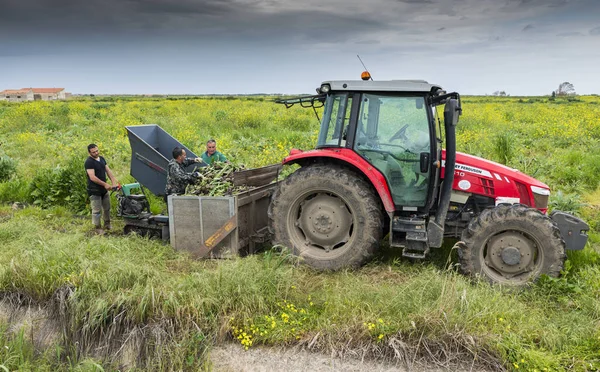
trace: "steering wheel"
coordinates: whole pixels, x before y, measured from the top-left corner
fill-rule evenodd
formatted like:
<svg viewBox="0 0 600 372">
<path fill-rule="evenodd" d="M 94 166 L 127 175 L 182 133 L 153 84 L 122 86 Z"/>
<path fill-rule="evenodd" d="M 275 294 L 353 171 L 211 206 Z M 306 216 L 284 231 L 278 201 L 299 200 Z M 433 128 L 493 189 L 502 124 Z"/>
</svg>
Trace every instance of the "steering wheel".
<svg viewBox="0 0 600 372">
<path fill-rule="evenodd" d="M 395 140 L 398 139 L 408 140 L 408 139 L 405 133 L 408 126 L 408 124 L 406 124 L 395 133 L 388 141 L 390 142 Z"/>
</svg>

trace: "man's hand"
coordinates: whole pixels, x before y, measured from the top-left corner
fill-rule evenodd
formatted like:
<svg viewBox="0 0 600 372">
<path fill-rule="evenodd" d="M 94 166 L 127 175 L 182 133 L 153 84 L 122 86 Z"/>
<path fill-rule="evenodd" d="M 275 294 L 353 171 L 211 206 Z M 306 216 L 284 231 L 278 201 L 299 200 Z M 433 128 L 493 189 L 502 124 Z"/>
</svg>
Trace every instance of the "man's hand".
<svg viewBox="0 0 600 372">
<path fill-rule="evenodd" d="M 105 183 L 104 187 L 107 191 L 111 191 L 112 187 L 110 184 L 106 183 Z"/>
<path fill-rule="evenodd" d="M 193 160 L 197 163 L 200 162 L 203 160 L 201 158 L 197 157 Z"/>
</svg>

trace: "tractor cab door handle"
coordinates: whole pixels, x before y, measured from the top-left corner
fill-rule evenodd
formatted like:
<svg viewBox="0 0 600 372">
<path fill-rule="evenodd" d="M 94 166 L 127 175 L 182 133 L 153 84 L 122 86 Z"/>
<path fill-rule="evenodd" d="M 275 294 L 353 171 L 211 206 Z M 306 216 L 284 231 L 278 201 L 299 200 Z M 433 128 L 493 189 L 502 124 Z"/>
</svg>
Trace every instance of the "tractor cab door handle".
<svg viewBox="0 0 600 372">
<path fill-rule="evenodd" d="M 421 152 L 420 155 L 420 172 L 422 173 L 426 173 L 429 171 L 430 159 L 430 153 L 426 152 Z"/>
</svg>

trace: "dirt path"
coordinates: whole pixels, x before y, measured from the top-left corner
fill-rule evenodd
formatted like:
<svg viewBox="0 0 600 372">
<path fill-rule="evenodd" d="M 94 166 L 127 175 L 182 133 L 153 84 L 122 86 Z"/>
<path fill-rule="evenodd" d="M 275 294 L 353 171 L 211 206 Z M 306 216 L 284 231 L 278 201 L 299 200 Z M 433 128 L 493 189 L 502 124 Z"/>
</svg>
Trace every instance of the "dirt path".
<svg viewBox="0 0 600 372">
<path fill-rule="evenodd" d="M 333 371 L 356 372 L 362 371 L 377 372 L 422 372 L 426 371 L 430 372 L 453 371 L 463 372 L 472 371 L 482 371 L 481 367 L 469 364 L 444 367 L 431 364 L 415 364 L 409 366 L 356 358 L 340 358 L 296 349 L 258 348 L 253 348 L 246 351 L 240 346 L 235 344 L 220 345 L 213 349 L 210 355 L 210 360 L 215 371 L 224 372 L 259 372 L 284 371 L 288 372 L 303 371 L 320 372 Z"/>
</svg>

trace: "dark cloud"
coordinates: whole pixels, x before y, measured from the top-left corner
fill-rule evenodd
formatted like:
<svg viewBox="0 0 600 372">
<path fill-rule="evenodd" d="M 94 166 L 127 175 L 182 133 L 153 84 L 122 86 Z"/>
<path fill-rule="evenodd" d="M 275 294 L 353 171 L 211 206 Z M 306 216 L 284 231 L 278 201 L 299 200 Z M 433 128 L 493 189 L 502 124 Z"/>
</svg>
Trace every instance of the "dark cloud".
<svg viewBox="0 0 600 372">
<path fill-rule="evenodd" d="M 412 4 L 432 4 L 435 3 L 431 0 L 397 0 L 401 3 Z"/>
<path fill-rule="evenodd" d="M 248 11 L 244 13 L 230 14 L 226 19 L 214 18 L 203 18 L 202 27 L 185 29 L 179 37 L 190 37 L 205 41 L 212 40 L 223 42 L 243 41 L 252 44 L 256 43 L 262 45 L 295 47 L 332 43 L 354 43 L 373 39 L 372 33 L 393 28 L 384 22 L 358 14 L 332 12 L 313 10 L 303 10 L 283 9 L 275 14 L 257 11 Z M 194 22 L 198 21 L 194 17 Z"/>
<path fill-rule="evenodd" d="M 555 0 L 554 2 L 550 2 L 548 3 L 548 7 L 562 7 L 568 5 L 569 0 Z"/>
<path fill-rule="evenodd" d="M 235 12 L 235 5 L 234 0 L 203 0 L 199 1 L 185 0 L 172 1 L 162 0 L 55 0 L 51 1 L 39 0 L 0 0 L 0 30 L 21 26 L 26 30 L 39 27 L 53 33 L 66 33 L 76 30 L 82 31 L 91 30 L 103 32 L 125 31 L 141 29 L 158 29 L 167 26 L 177 29 L 187 26 L 186 22 L 181 22 L 181 17 L 195 17 L 200 20 L 204 17 L 224 16 Z"/>
<path fill-rule="evenodd" d="M 372 39 L 373 40 L 368 40 L 356 41 L 355 44 L 362 45 L 376 45 L 381 44 L 381 42 L 380 40 L 376 40 Z"/>
<path fill-rule="evenodd" d="M 589 31 L 590 36 L 591 35 L 600 35 L 600 27 L 597 27 L 592 29 Z"/>
<path fill-rule="evenodd" d="M 516 17 L 522 16 L 527 18 L 531 16 L 536 18 L 544 15 L 545 14 L 564 12 L 573 6 L 569 0 L 507 0 L 502 2 L 497 2 L 498 5 L 491 10 L 494 12 L 498 12 L 505 14 L 513 15 Z M 594 0 L 576 0 L 576 2 L 586 1 L 591 3 Z M 475 6 L 475 2 L 473 2 L 471 6 Z"/>
<path fill-rule="evenodd" d="M 175 1 L 155 0 L 125 0 L 125 3 L 132 5 L 134 11 L 142 13 L 173 14 L 192 14 L 215 15 L 221 15 L 231 13 L 235 8 L 235 4 L 230 1 L 202 1 L 180 0 Z"/>
<path fill-rule="evenodd" d="M 555 36 L 559 37 L 576 37 L 585 36 L 581 33 L 579 32 L 567 32 L 563 33 L 560 33 Z"/>
<path fill-rule="evenodd" d="M 295 47 L 326 43 L 342 43 L 374 45 L 372 32 L 389 30 L 395 28 L 374 17 L 355 12 L 339 12 L 336 8 L 303 10 L 292 2 L 286 4 L 257 1 L 253 3 L 242 3 L 238 0 L 174 0 L 56 0 L 51 3 L 40 0 L 0 0 L 0 56 L 21 56 L 76 52 L 81 48 L 89 49 L 91 44 L 99 49 L 104 47 L 108 51 L 118 49 L 136 49 L 153 43 L 158 47 L 171 45 L 200 48 L 218 44 L 268 47 Z M 14 33 L 16 27 L 22 32 Z"/>
<path fill-rule="evenodd" d="M 522 32 L 526 32 L 531 30 L 534 29 L 534 26 L 530 24 L 526 25 L 522 30 Z"/>
<path fill-rule="evenodd" d="M 21 35 L 35 34 L 39 35 L 38 29 L 43 29 L 45 33 L 58 34 L 69 38 L 76 34 L 103 33 L 107 35 L 145 33 L 149 36 L 166 35 L 173 38 L 178 32 L 182 38 L 204 36 L 234 35 L 239 36 L 260 34 L 267 39 L 287 36 L 300 32 L 310 39 L 339 40 L 343 34 L 352 34 L 374 29 L 383 29 L 387 27 L 382 21 L 357 13 L 320 10 L 322 9 L 308 6 L 306 11 L 284 2 L 279 3 L 260 1 L 248 3 L 237 0 L 99 0 L 55 0 L 51 2 L 42 0 L 0 0 L 0 38 L 18 27 L 22 30 Z"/>
<path fill-rule="evenodd" d="M 525 8 L 540 6 L 547 7 L 561 7 L 569 4 L 569 0 L 509 0 L 508 3 L 516 3 L 518 7 Z"/>
</svg>

